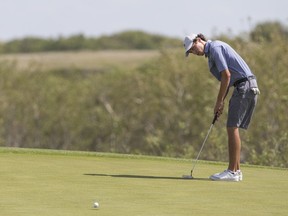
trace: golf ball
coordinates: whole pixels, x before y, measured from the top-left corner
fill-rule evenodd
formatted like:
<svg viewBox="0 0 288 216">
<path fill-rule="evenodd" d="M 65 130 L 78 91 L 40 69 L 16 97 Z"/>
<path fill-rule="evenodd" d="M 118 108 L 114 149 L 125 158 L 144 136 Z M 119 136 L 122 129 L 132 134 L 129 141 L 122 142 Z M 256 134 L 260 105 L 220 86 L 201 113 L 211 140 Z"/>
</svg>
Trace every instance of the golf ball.
<svg viewBox="0 0 288 216">
<path fill-rule="evenodd" d="M 94 202 L 94 206 L 93 204 L 94 208 L 99 208 L 99 203 L 98 202 Z"/>
</svg>

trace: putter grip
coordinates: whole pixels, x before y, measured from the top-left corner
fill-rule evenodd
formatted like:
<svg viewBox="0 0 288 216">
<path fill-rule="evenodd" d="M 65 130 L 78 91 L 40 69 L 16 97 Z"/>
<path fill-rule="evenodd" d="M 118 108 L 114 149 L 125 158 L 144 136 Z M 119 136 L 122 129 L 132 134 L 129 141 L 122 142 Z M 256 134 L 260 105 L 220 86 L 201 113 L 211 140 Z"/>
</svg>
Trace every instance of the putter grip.
<svg viewBox="0 0 288 216">
<path fill-rule="evenodd" d="M 216 114 L 214 116 L 212 123 L 214 125 L 218 117 L 216 112 Z"/>
</svg>

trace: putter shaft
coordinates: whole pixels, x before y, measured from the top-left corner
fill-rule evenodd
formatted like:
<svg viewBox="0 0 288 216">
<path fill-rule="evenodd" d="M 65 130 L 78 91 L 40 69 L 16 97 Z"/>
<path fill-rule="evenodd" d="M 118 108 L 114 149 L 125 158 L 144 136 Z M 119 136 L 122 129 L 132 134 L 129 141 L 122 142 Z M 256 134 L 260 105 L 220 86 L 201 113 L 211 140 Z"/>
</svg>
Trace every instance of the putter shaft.
<svg viewBox="0 0 288 216">
<path fill-rule="evenodd" d="M 191 178 L 193 173 L 193 172 L 196 165 L 198 161 L 198 159 L 202 151 L 207 139 L 208 139 L 208 137 L 217 119 L 217 115 L 216 113 L 213 119 L 212 123 L 204 140 L 201 147 L 199 152 L 195 160 L 194 159 L 194 164 L 191 171 Z"/>
</svg>

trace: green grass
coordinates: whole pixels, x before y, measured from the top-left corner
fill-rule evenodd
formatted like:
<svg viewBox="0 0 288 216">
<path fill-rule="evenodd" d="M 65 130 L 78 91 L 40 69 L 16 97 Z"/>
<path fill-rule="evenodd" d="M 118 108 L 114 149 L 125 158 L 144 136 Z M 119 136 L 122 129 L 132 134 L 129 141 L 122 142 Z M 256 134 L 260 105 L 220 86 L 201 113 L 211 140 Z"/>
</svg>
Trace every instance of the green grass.
<svg viewBox="0 0 288 216">
<path fill-rule="evenodd" d="M 268 167 L 243 166 L 244 178 L 243 182 L 214 182 L 207 179 L 209 175 L 225 169 L 226 165 L 222 163 L 212 163 L 200 161 L 194 172 L 195 180 L 186 180 L 179 178 L 184 174 L 189 174 L 192 161 L 168 158 L 98 153 L 6 148 L 0 148 L 0 214 L 4 216 L 58 216 L 66 216 L 114 215 L 121 216 L 134 215 L 153 215 L 157 216 L 178 215 L 242 215 L 288 215 L 288 174 L 287 169 L 275 169 Z M 95 210 L 92 206 L 94 201 L 99 202 L 100 208 Z"/>
</svg>

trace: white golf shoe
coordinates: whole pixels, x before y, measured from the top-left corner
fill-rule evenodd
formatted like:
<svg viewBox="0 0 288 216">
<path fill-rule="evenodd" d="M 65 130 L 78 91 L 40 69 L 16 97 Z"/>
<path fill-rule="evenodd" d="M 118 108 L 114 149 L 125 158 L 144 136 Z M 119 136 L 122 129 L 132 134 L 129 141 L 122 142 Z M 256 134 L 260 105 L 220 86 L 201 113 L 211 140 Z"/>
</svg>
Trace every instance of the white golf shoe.
<svg viewBox="0 0 288 216">
<path fill-rule="evenodd" d="M 210 177 L 211 180 L 218 181 L 241 181 L 242 180 L 243 176 L 241 171 L 240 170 L 236 172 L 230 171 L 231 170 L 226 170 L 221 173 L 217 173 L 211 176 Z M 240 179 L 240 172 L 241 174 L 241 180 Z"/>
<path fill-rule="evenodd" d="M 238 170 L 236 171 L 239 177 L 239 181 L 242 181 L 243 179 L 243 174 L 241 170 Z"/>
</svg>

